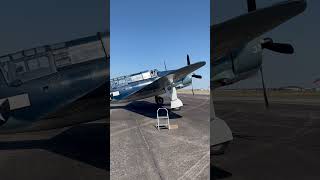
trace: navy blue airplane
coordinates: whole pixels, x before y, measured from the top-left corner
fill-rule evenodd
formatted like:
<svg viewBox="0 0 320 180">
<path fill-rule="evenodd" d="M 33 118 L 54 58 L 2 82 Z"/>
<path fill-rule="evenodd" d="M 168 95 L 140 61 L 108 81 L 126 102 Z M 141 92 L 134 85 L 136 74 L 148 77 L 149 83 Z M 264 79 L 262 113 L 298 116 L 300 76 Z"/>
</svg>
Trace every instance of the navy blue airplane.
<svg viewBox="0 0 320 180">
<path fill-rule="evenodd" d="M 48 129 L 81 123 L 96 119 L 93 117 L 85 119 L 81 118 L 73 118 L 69 120 L 64 119 L 58 120 L 54 117 L 53 113 L 63 109 L 74 108 L 85 106 L 86 101 L 82 99 L 89 99 L 96 97 L 106 100 L 106 93 L 109 83 L 109 62 L 110 58 L 109 51 L 109 32 L 103 32 L 96 35 L 60 43 L 32 48 L 2 56 L 0 58 L 0 132 L 16 132 Z M 105 109 L 105 106 L 93 108 Z M 81 100 L 82 103 L 74 103 Z M 108 110 L 104 110 L 106 116 Z M 90 116 L 96 116 L 93 112 Z M 82 112 L 75 112 L 78 114 Z"/>
<path fill-rule="evenodd" d="M 180 109 L 183 105 L 182 101 L 178 98 L 176 90 L 192 85 L 192 78 L 197 78 L 201 80 L 202 76 L 192 73 L 206 64 L 204 61 L 191 64 L 190 62 L 189 55 L 187 55 L 187 66 L 181 68 L 176 70 L 159 71 L 155 69 L 153 70 L 145 71 L 125 76 L 114 78 L 110 80 L 111 87 L 110 92 L 110 102 L 126 102 L 138 100 L 151 97 L 155 97 L 155 101 L 158 105 L 162 105 L 164 101 L 163 97 L 160 96 L 165 94 L 165 97 L 169 97 L 171 102 L 171 109 Z"/>
<path fill-rule="evenodd" d="M 220 87 L 229 85 L 256 75 L 260 70 L 262 81 L 262 85 L 264 92 L 265 107 L 269 106 L 263 75 L 262 66 L 262 52 L 266 49 L 279 53 L 290 54 L 294 54 L 294 49 L 291 44 L 281 43 L 275 43 L 270 37 L 260 37 L 262 35 L 299 14 L 305 10 L 307 5 L 306 0 L 290 0 L 278 3 L 266 8 L 256 9 L 256 0 L 247 0 L 248 13 L 234 18 L 225 22 L 211 26 L 211 58 L 210 62 L 211 72 L 211 90 Z M 225 122 L 215 116 L 213 101 L 211 101 L 211 133 L 210 143 L 212 147 L 216 146 L 218 150 L 215 152 L 223 152 L 227 144 L 233 139 L 231 130 Z"/>
</svg>

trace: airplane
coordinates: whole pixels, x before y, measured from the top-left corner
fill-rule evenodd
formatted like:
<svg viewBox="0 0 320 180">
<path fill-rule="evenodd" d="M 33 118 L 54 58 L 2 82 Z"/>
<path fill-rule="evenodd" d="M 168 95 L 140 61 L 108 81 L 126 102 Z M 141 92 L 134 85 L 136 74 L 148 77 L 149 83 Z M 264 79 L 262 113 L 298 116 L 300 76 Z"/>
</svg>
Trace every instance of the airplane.
<svg viewBox="0 0 320 180">
<path fill-rule="evenodd" d="M 58 120 L 54 117 L 60 116 L 62 111 L 70 113 L 79 107 L 85 106 L 86 99 L 98 97 L 107 101 L 105 97 L 109 82 L 109 62 L 110 58 L 109 51 L 109 31 L 104 31 L 90 36 L 69 41 L 36 47 L 8 54 L 0 57 L 0 133 L 11 133 L 41 130 L 58 128 L 95 120 L 98 120 L 94 117 L 65 119 Z M 105 109 L 104 105 L 99 108 L 103 110 L 106 117 L 109 112 Z M 90 116 L 95 116 L 93 112 Z M 75 112 L 78 114 L 82 112 Z M 72 109 L 69 111 L 65 110 Z"/>
<path fill-rule="evenodd" d="M 211 72 L 211 92 L 217 88 L 229 85 L 256 75 L 260 70 L 265 103 L 267 109 L 269 106 L 266 89 L 263 77 L 262 58 L 262 52 L 267 49 L 278 53 L 289 54 L 293 54 L 294 52 L 292 45 L 284 43 L 275 43 L 270 37 L 261 37 L 262 35 L 301 13 L 306 9 L 307 4 L 306 0 L 290 0 L 274 4 L 268 7 L 257 9 L 255 0 L 247 0 L 248 13 L 239 16 L 218 24 L 212 25 L 210 30 L 211 38 L 211 58 L 210 62 Z M 233 140 L 232 132 L 226 122 L 216 116 L 213 103 L 213 96 L 211 96 L 211 137 L 210 139 L 211 153 L 215 155 L 223 154 L 227 148 L 228 144 Z"/>
<path fill-rule="evenodd" d="M 165 99 L 160 95 L 163 95 L 170 98 L 171 106 L 171 110 L 179 110 L 183 105 L 182 101 L 178 98 L 177 93 L 177 89 L 179 89 L 192 85 L 192 78 L 202 79 L 202 76 L 194 73 L 192 75 L 191 73 L 205 65 L 206 63 L 203 61 L 192 64 L 191 65 L 189 55 L 187 55 L 187 66 L 181 68 L 176 70 L 172 70 L 158 71 L 157 69 L 145 71 L 129 75 L 114 78 L 110 80 L 111 87 L 110 92 L 110 99 L 111 103 L 115 103 L 128 102 L 147 98 L 151 97 L 155 97 L 155 102 L 159 105 L 163 105 Z"/>
</svg>

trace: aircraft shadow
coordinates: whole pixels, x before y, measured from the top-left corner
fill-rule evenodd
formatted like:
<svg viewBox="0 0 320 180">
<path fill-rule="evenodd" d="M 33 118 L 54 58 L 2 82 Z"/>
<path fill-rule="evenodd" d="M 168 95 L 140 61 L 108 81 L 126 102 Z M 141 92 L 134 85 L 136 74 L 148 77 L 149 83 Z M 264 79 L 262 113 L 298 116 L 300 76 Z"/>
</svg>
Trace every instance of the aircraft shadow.
<svg viewBox="0 0 320 180">
<path fill-rule="evenodd" d="M 161 108 L 162 106 L 157 105 L 157 104 L 146 101 L 135 101 L 123 106 L 113 106 L 109 108 L 112 109 L 117 109 L 121 108 L 150 118 L 155 119 L 157 118 L 157 112 L 158 108 Z M 175 119 L 182 118 L 182 116 L 168 109 L 170 119 Z M 164 115 L 161 111 L 159 114 L 160 115 Z M 163 107 L 166 107 L 167 105 L 166 103 Z"/>
<path fill-rule="evenodd" d="M 72 127 L 57 135 L 50 139 L 40 140 L 33 140 L 11 141 L 0 141 L 0 150 L 32 149 L 44 149 L 54 153 L 59 154 L 72 159 L 89 164 L 97 168 L 109 170 L 108 165 L 110 161 L 109 156 L 109 134 L 108 130 L 109 128 L 107 123 L 90 123 L 88 124 L 83 124 Z"/>
<path fill-rule="evenodd" d="M 232 173 L 226 171 L 213 165 L 210 165 L 211 178 L 209 178 L 213 180 L 220 179 L 224 179 L 232 176 Z"/>
</svg>

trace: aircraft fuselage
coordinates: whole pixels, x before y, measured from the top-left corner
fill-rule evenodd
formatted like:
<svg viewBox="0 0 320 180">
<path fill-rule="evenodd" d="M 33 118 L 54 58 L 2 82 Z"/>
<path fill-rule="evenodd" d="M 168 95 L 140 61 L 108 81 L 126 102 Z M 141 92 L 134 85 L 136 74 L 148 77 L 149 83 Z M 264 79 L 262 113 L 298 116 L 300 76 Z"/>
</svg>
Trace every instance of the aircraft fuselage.
<svg viewBox="0 0 320 180">
<path fill-rule="evenodd" d="M 110 98 L 111 102 L 125 102 L 127 101 L 123 100 L 125 97 L 150 84 L 160 78 L 172 72 L 173 71 L 159 71 L 155 69 L 156 70 L 146 71 L 126 76 L 111 79 L 111 81 Z M 136 98 L 129 101 L 142 99 L 161 95 L 166 93 L 165 89 L 160 90 L 156 89 L 150 89 L 150 90 L 142 95 L 135 97 Z M 180 89 L 188 86 L 192 84 L 192 79 L 191 75 L 189 75 L 175 82 L 173 82 L 172 86 L 178 88 L 176 89 Z"/>
<path fill-rule="evenodd" d="M 39 47 L 4 56 L 1 58 L 0 89 L 1 87 L 0 98 L 0 112 L 2 117 L 0 120 L 0 131 L 7 131 L 28 128 L 44 118 L 48 113 L 56 111 L 61 108 L 102 86 L 107 88 L 106 84 L 109 72 L 107 59 L 101 45 L 102 41 L 96 36 L 84 38 L 60 44 L 61 47 L 49 46 L 43 46 L 41 52 Z"/>
</svg>

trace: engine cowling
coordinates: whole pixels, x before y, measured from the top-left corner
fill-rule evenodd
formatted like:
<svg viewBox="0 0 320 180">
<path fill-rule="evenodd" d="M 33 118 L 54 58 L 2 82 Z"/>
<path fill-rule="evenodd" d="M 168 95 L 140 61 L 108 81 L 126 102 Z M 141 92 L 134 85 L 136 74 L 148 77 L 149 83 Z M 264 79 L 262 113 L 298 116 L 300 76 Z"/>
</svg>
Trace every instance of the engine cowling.
<svg viewBox="0 0 320 180">
<path fill-rule="evenodd" d="M 192 77 L 189 75 L 187 76 L 181 80 L 175 83 L 175 87 L 178 89 L 180 89 L 188 86 L 192 84 Z"/>
<path fill-rule="evenodd" d="M 230 52 L 229 54 L 213 63 L 212 67 L 212 80 L 211 84 L 212 84 L 214 88 L 227 85 L 232 84 L 236 82 L 247 78 L 255 74 L 259 69 L 262 63 L 262 49 L 260 43 L 254 42 L 255 43 L 250 43 L 242 48 L 236 49 Z"/>
<path fill-rule="evenodd" d="M 231 57 L 233 62 L 234 68 L 234 73 L 236 74 L 240 74 L 249 72 L 253 70 L 258 70 L 260 67 L 262 63 L 262 52 L 261 45 L 259 44 L 251 45 L 249 44 L 244 48 L 238 51 L 231 53 Z"/>
</svg>

